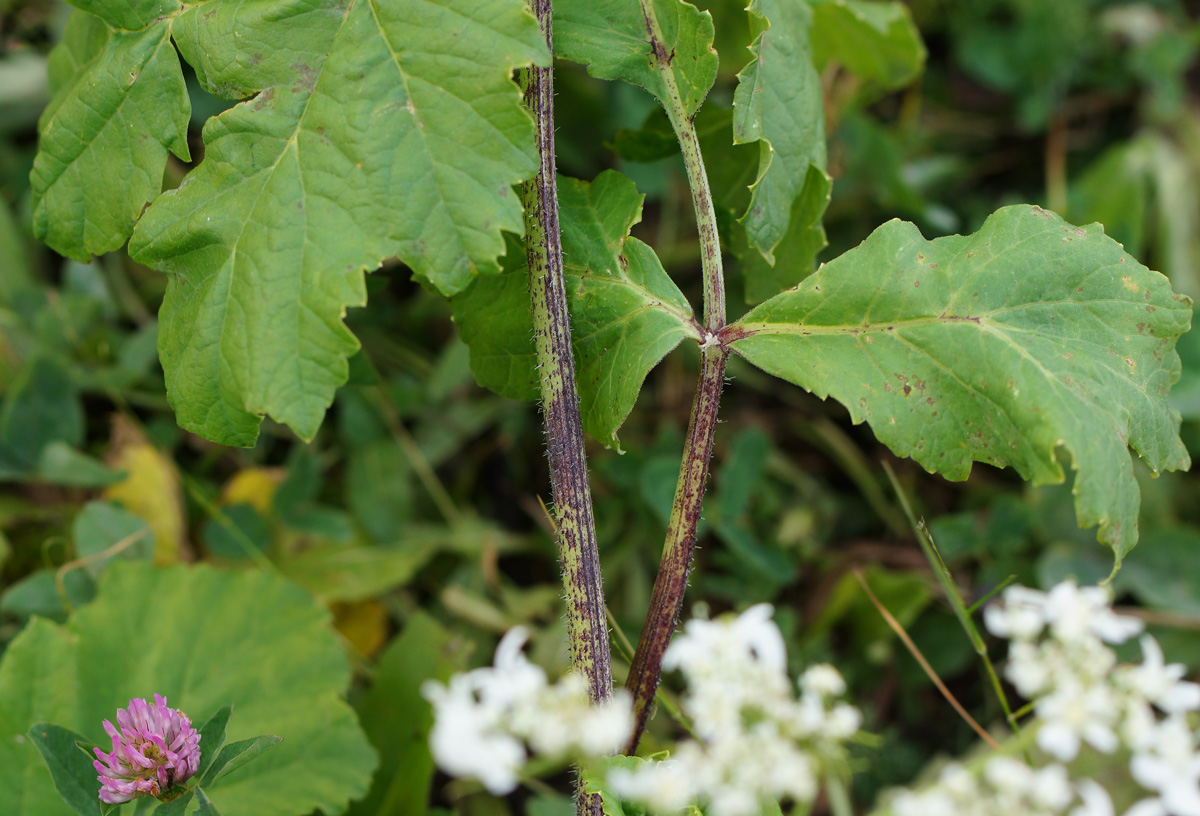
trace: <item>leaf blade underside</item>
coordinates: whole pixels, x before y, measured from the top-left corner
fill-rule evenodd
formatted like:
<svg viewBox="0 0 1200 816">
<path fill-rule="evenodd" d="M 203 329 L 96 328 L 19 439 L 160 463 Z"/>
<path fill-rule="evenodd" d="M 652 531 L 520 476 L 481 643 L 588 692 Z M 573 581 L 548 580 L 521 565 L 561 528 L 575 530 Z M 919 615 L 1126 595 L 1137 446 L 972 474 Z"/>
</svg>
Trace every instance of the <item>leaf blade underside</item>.
<svg viewBox="0 0 1200 816">
<path fill-rule="evenodd" d="M 1173 342 L 1190 326 L 1190 300 L 1172 293 L 1167 279 L 1137 263 L 1095 225 L 1080 229 L 1037 207 L 1015 206 L 994 213 L 977 233 L 926 241 L 912 224 L 896 221 L 881 226 L 861 245 L 828 264 L 799 286 L 760 305 L 727 331 L 735 350 L 759 368 L 847 406 L 855 423 L 866 421 L 890 449 L 952 479 L 966 479 L 975 460 L 1012 468 L 1037 485 L 1065 479 L 1056 449 L 1065 447 L 1073 459 L 1077 516 L 1081 526 L 1100 525 L 1099 539 L 1113 547 L 1118 562 L 1136 542 L 1139 495 L 1128 447 L 1133 447 L 1154 471 L 1187 468 L 1189 456 L 1178 436 L 1180 417 L 1167 403 L 1167 393 L 1181 370 Z"/>
<path fill-rule="evenodd" d="M 755 39 L 750 49 L 753 58 L 739 74 L 734 100 L 733 140 L 735 144 L 759 143 L 760 151 L 758 176 L 751 185 L 751 202 L 740 220 L 745 228 L 747 241 L 770 265 L 775 263 L 774 250 L 790 231 L 803 232 L 814 225 L 818 226 L 829 196 L 830 180 L 825 173 L 826 155 L 823 88 L 814 64 L 809 39 L 814 14 L 807 4 L 773 0 L 751 0 L 748 10 Z M 823 206 L 802 210 L 808 223 L 792 224 L 793 204 L 802 196 L 820 198 Z"/>
</svg>

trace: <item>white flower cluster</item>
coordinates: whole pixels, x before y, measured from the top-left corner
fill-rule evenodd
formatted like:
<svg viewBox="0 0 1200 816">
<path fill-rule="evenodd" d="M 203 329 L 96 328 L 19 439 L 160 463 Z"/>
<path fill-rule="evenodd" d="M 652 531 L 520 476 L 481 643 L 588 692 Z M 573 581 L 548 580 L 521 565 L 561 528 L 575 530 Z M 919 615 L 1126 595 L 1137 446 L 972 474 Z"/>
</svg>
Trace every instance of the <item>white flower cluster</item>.
<svg viewBox="0 0 1200 816">
<path fill-rule="evenodd" d="M 1141 621 L 1113 613 L 1109 591 L 1100 587 L 1080 587 L 1068 580 L 1045 592 L 1014 586 L 1005 591 L 1003 605 L 993 604 L 984 611 L 988 630 L 1011 641 L 1005 675 L 1032 705 L 1037 746 L 1062 763 L 1075 759 L 1084 743 L 1107 755 L 1123 748 L 1131 754 L 1130 771 L 1134 780 L 1151 794 L 1132 806 L 1123 816 L 1200 816 L 1200 749 L 1185 714 L 1200 709 L 1200 685 L 1183 680 L 1184 666 L 1165 663 L 1160 645 L 1149 634 L 1141 637 L 1142 663 L 1120 667 L 1110 644 L 1120 644 L 1142 632 Z M 981 779 L 955 764 L 947 768 L 936 785 L 920 793 L 901 793 L 892 800 L 895 816 L 935 816 L 946 813 L 986 816 L 1016 813 L 1081 816 L 1113 816 L 1113 806 L 1107 791 L 1088 779 L 1073 785 L 1064 766 L 1055 763 L 1037 771 L 1004 756 L 987 760 Z"/>
<path fill-rule="evenodd" d="M 664 669 L 680 669 L 688 685 L 683 706 L 701 740 L 681 742 L 669 760 L 645 762 L 633 769 L 613 769 L 608 776 L 608 786 L 624 800 L 640 803 L 657 813 L 677 811 L 689 804 L 703 801 L 705 813 L 714 816 L 750 816 L 759 812 L 765 803 L 787 799 L 806 804 L 815 798 L 820 778 L 830 765 L 845 758 L 843 742 L 857 732 L 861 719 L 858 710 L 837 699 L 846 691 L 843 679 L 833 667 L 822 664 L 808 669 L 800 679 L 798 698 L 787 675 L 785 645 L 768 604 L 753 606 L 737 618 L 689 621 L 665 654 Z"/>
<path fill-rule="evenodd" d="M 602 705 L 590 705 L 585 679 L 572 673 L 550 685 L 543 670 L 526 659 L 522 650 L 529 633 L 520 626 L 509 631 L 497 646 L 493 665 L 453 676 L 447 686 L 428 680 L 421 691 L 434 705 L 435 719 L 430 745 L 437 765 L 452 776 L 478 778 L 490 792 L 500 795 L 512 791 L 531 752 L 548 758 L 599 757 L 617 750 L 629 736 L 632 726 L 631 700 L 623 689 Z"/>
<path fill-rule="evenodd" d="M 1018 760 L 1003 756 L 996 756 L 987 760 L 980 775 L 973 774 L 960 764 L 952 763 L 944 769 L 935 785 L 921 792 L 900 792 L 890 802 L 893 816 L 1053 816 L 1112 816 L 1112 805 L 1107 792 L 1094 781 L 1084 780 L 1072 785 L 1065 767 L 1057 763 L 1037 770 Z"/>
</svg>

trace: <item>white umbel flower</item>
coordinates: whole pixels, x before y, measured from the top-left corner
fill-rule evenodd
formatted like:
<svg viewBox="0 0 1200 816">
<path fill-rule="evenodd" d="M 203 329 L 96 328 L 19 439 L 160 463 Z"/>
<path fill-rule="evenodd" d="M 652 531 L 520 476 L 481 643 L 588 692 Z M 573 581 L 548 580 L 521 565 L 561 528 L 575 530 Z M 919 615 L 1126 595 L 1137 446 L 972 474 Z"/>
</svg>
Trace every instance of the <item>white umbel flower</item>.
<svg viewBox="0 0 1200 816">
<path fill-rule="evenodd" d="M 770 802 L 810 803 L 818 793 L 818 782 L 830 766 L 844 759 L 843 741 L 856 733 L 862 720 L 858 710 L 838 699 L 846 690 L 845 682 L 833 666 L 813 666 L 799 679 L 799 698 L 786 673 L 786 649 L 769 605 L 757 605 L 736 617 L 690 621 L 666 652 L 665 666 L 679 669 L 688 683 L 683 705 L 702 741 L 683 742 L 667 762 L 646 762 L 636 768 L 610 772 L 608 785 L 625 800 L 642 804 L 654 813 L 668 813 L 687 803 L 701 803 L 709 816 L 755 816 Z"/>
<path fill-rule="evenodd" d="M 1129 751 L 1132 778 L 1153 795 L 1136 803 L 1124 816 L 1200 816 L 1200 756 L 1196 737 L 1183 715 L 1200 709 L 1200 685 L 1184 680 L 1185 667 L 1166 663 L 1160 645 L 1149 635 L 1141 637 L 1142 663 L 1119 667 L 1111 644 L 1123 643 L 1143 630 L 1140 620 L 1116 614 L 1111 608 L 1111 591 L 1105 587 L 1080 587 L 1068 580 L 1044 592 L 1021 587 L 1008 587 L 1001 602 L 985 609 L 985 624 L 992 633 L 1011 640 L 1005 675 L 1032 704 L 1037 746 L 1059 762 L 1072 762 L 1085 745 L 1103 754 Z M 952 765 L 932 789 L 899 794 L 894 798 L 896 816 L 913 816 L 927 806 L 930 813 L 941 813 L 949 801 L 957 815 L 986 816 L 1015 813 L 1055 816 L 1114 816 L 1110 795 L 1092 779 L 1070 783 L 1064 765 L 1052 764 L 1038 771 L 1009 758 L 995 757 L 974 772 Z"/>
<path fill-rule="evenodd" d="M 1180 664 L 1165 664 L 1163 652 L 1157 641 L 1151 635 L 1144 635 L 1140 640 L 1143 657 L 1142 664 L 1120 671 L 1115 678 L 1118 682 L 1143 696 L 1146 700 L 1166 713 L 1171 714 L 1200 709 L 1200 685 L 1182 680 L 1187 668 Z"/>
<path fill-rule="evenodd" d="M 1033 768 L 1012 757 L 994 756 L 986 761 L 976 774 L 956 762 L 944 768 L 936 784 L 919 792 L 905 791 L 893 794 L 890 803 L 893 816 L 1048 816 L 1114 816 L 1111 801 L 1103 788 L 1091 781 L 1071 784 L 1066 766 L 1054 763 L 1041 768 Z"/>
<path fill-rule="evenodd" d="M 631 700 L 623 689 L 602 705 L 590 705 L 585 680 L 571 673 L 552 686 L 541 668 L 529 662 L 522 651 L 529 632 L 517 626 L 503 637 L 496 650 L 493 665 L 454 676 L 446 686 L 430 680 L 421 690 L 434 706 L 435 720 L 430 743 L 435 762 L 450 775 L 479 779 L 492 794 L 502 795 L 514 790 L 530 752 L 555 759 L 571 756 L 599 756 L 616 751 L 627 738 L 632 728 Z"/>
<path fill-rule="evenodd" d="M 1093 780 L 1086 779 L 1079 782 L 1076 787 L 1081 802 L 1078 807 L 1071 810 L 1069 816 L 1114 816 L 1114 808 L 1108 792 L 1100 785 Z"/>
<path fill-rule="evenodd" d="M 1165 810 L 1174 816 L 1200 816 L 1200 755 L 1196 750 L 1196 736 L 1182 716 L 1173 716 L 1160 723 L 1147 749 L 1135 755 L 1130 763 L 1130 770 L 1135 780 L 1146 789 L 1156 792 Z"/>
<path fill-rule="evenodd" d="M 519 773 L 526 760 L 526 751 L 521 741 L 506 730 L 503 723 L 503 709 L 487 703 L 481 693 L 480 684 L 487 681 L 483 676 L 473 673 L 454 676 L 447 687 L 430 681 L 421 690 L 434 706 L 435 720 L 430 739 L 431 750 L 437 764 L 445 771 L 453 776 L 479 779 L 489 791 L 495 794 L 506 794 L 516 787 Z"/>
</svg>

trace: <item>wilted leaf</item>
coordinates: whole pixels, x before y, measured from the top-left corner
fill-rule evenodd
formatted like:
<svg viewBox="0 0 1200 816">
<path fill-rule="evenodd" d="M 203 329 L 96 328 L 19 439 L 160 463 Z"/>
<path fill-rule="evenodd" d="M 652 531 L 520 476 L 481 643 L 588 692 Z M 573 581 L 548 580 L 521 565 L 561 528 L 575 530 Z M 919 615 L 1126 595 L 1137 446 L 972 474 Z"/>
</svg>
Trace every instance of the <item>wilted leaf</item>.
<svg viewBox="0 0 1200 816">
<path fill-rule="evenodd" d="M 1190 458 L 1178 437 L 1179 417 L 1166 400 L 1180 369 L 1173 342 L 1191 323 L 1190 301 L 1172 293 L 1167 279 L 1137 263 L 1095 225 L 1077 229 L 1039 207 L 1016 206 L 995 212 L 976 234 L 926 241 L 913 225 L 893 220 L 878 229 L 861 245 L 826 265 L 801 285 L 760 305 L 729 330 L 735 349 L 758 367 L 847 406 L 855 422 L 866 421 L 892 450 L 952 479 L 966 479 L 975 460 L 1013 468 L 1036 485 L 1064 480 L 1059 448 L 1064 446 L 1075 470 L 1076 511 L 1081 526 L 1100 525 L 1099 538 L 1113 547 L 1118 562 L 1136 544 L 1139 494 L 1128 449 L 1131 445 L 1154 470 L 1186 468 Z"/>
<path fill-rule="evenodd" d="M 368 598 L 354 603 L 336 603 L 331 606 L 335 627 L 349 643 L 360 653 L 370 658 L 374 657 L 387 641 L 389 632 L 389 616 L 386 606 L 376 598 Z"/>
<path fill-rule="evenodd" d="M 250 467 L 239 471 L 227 482 L 222 490 L 220 498 L 222 504 L 227 505 L 247 504 L 264 516 L 270 516 L 276 491 L 287 475 L 283 468 L 259 467 Z"/>
</svg>

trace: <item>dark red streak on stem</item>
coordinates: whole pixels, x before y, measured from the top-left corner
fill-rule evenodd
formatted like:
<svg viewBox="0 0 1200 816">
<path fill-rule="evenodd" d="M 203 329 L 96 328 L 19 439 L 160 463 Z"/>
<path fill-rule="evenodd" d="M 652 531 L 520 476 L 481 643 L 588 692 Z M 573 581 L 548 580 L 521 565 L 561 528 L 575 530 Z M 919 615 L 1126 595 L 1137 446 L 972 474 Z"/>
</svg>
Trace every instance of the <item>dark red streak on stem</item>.
<svg viewBox="0 0 1200 816">
<path fill-rule="evenodd" d="M 626 754 L 633 755 L 644 729 L 660 678 L 663 656 L 680 616 L 694 549 L 717 422 L 717 414 L 729 351 L 724 346 L 715 345 L 703 351 L 697 392 L 693 404 L 685 450 L 663 554 L 653 590 L 648 618 L 637 648 L 626 685 L 634 698 L 634 731 L 625 749 Z"/>
</svg>

